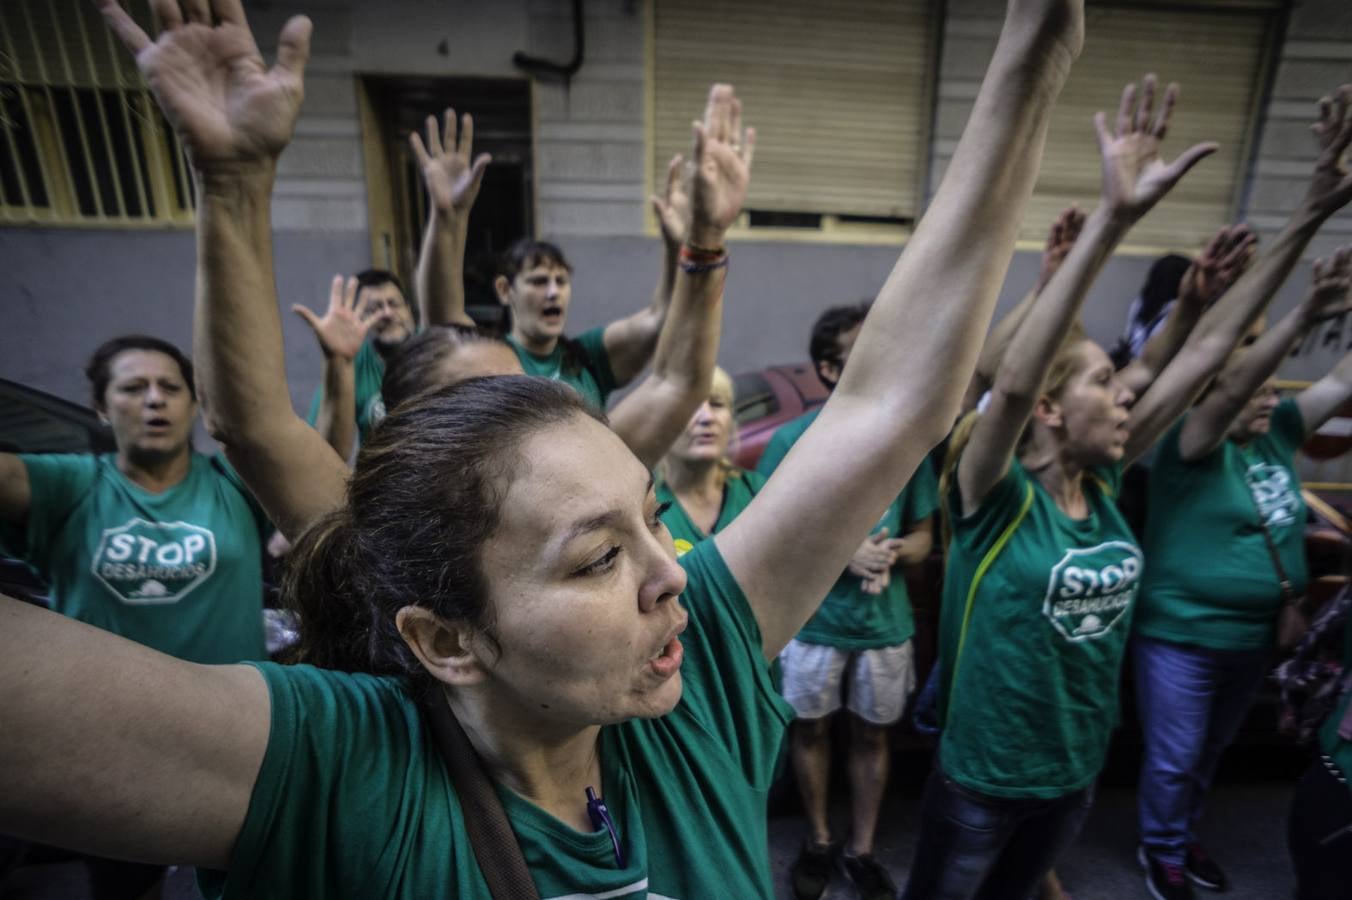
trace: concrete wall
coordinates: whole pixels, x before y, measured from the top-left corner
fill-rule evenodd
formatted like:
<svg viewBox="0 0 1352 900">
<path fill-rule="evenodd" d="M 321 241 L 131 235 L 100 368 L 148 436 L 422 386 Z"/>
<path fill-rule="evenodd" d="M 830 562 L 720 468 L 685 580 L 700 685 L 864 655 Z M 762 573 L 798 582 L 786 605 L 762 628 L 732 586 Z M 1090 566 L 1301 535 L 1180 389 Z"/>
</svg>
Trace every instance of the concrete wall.
<svg viewBox="0 0 1352 900">
<path fill-rule="evenodd" d="M 316 22 L 314 56 L 307 74 L 307 98 L 295 140 L 283 158 L 274 209 L 279 286 L 283 302 L 321 302 L 330 273 L 367 266 L 370 257 L 364 175 L 355 85 L 357 73 L 516 76 L 510 57 L 517 49 L 559 60 L 569 57 L 572 41 L 568 0 L 497 0 L 493 3 L 331 0 L 301 4 Z M 573 331 L 604 322 L 646 303 L 659 265 L 656 239 L 645 235 L 645 4 L 636 0 L 593 0 L 587 3 L 587 62 L 569 87 L 536 84 L 537 208 L 540 234 L 560 241 L 576 264 Z M 191 233 L 180 231 L 125 231 L 0 228 L 0 255 L 7 277 L 0 298 L 8 327 L 0 330 L 0 375 L 83 403 L 86 391 L 78 369 L 86 353 L 105 336 L 137 328 L 188 344 L 193 256 Z M 732 249 L 722 364 L 737 372 L 804 357 L 807 329 L 822 307 L 875 294 L 899 252 L 896 247 L 738 240 Z M 1352 78 L 1352 7 L 1343 0 L 1310 0 L 1295 5 L 1283 43 L 1252 177 L 1248 217 L 1266 237 L 1275 232 L 1297 196 L 1314 160 L 1307 129 L 1314 96 Z M 964 123 L 1003 14 L 999 0 L 947 0 L 935 117 L 931 190 L 936 185 Z M 1110 261 L 1085 310 L 1090 333 L 1111 344 L 1151 259 L 1123 254 Z M 288 313 L 284 316 L 293 398 L 303 407 L 318 377 L 318 355 L 308 331 Z M 1037 253 L 1016 253 L 1000 308 L 1014 304 L 1036 277 Z M 248 3 L 257 32 L 265 42 L 280 29 L 288 3 Z M 1284 374 L 1306 378 L 1327 368 L 1338 354 L 1328 348 L 1292 362 Z M 1344 212 L 1316 239 L 1315 253 L 1352 239 L 1352 214 Z M 1308 266 L 1303 264 L 1282 292 L 1276 309 L 1290 307 L 1308 283 Z"/>
</svg>

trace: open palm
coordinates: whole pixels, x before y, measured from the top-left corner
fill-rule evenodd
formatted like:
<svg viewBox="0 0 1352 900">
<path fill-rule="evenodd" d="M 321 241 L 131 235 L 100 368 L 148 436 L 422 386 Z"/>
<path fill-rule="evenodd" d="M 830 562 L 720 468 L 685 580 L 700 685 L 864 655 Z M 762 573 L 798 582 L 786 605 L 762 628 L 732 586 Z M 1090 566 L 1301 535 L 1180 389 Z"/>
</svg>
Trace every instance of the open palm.
<svg viewBox="0 0 1352 900">
<path fill-rule="evenodd" d="M 238 0 L 213 0 L 210 8 L 216 22 L 165 18 L 163 31 L 153 43 L 116 0 L 98 0 L 103 16 L 128 49 L 134 53 L 140 70 L 157 101 L 177 133 L 196 169 L 276 159 L 292 134 L 303 96 L 303 68 L 308 57 L 311 22 L 303 16 L 291 18 L 280 33 L 277 62 L 270 70 L 265 65 Z"/>
<path fill-rule="evenodd" d="M 332 278 L 328 309 L 322 318 L 305 306 L 295 303 L 291 310 L 308 323 L 314 332 L 324 354 L 331 358 L 354 359 L 366 338 L 371 319 L 359 313 L 357 301 L 359 285 L 356 278 L 337 275 Z"/>
<path fill-rule="evenodd" d="M 731 226 L 739 214 L 746 197 L 755 140 L 755 129 L 743 129 L 741 122 L 741 102 L 734 96 L 732 86 L 717 83 L 711 88 L 703 122 L 696 123 L 693 154 L 694 169 L 691 191 L 691 207 L 692 241 L 709 240 L 694 236 L 706 232 L 714 232 L 720 235 Z"/>
<path fill-rule="evenodd" d="M 445 132 L 440 134 L 435 116 L 429 116 L 426 122 L 427 138 L 426 145 L 415 131 L 410 133 L 410 145 L 418 161 L 429 196 L 436 209 L 444 214 L 467 215 L 477 197 L 486 168 L 492 159 L 488 154 L 481 154 L 471 162 L 473 155 L 473 118 L 468 112 L 463 116 L 457 141 L 456 115 L 453 109 L 447 109 L 445 115 Z"/>
<path fill-rule="evenodd" d="M 1313 267 L 1313 278 L 1308 302 L 1311 312 L 1311 320 L 1316 323 L 1347 313 L 1352 305 L 1352 245 L 1347 245 L 1338 249 L 1329 260 L 1317 259 Z"/>
<path fill-rule="evenodd" d="M 1218 148 L 1214 143 L 1198 144 L 1187 150 L 1171 163 L 1165 163 L 1159 156 L 1160 145 L 1165 136 L 1178 92 L 1177 86 L 1172 84 L 1167 88 L 1159 114 L 1152 121 L 1155 86 L 1155 77 L 1148 74 L 1141 85 L 1139 107 L 1136 84 L 1130 84 L 1124 89 L 1114 129 L 1109 131 L 1103 112 L 1095 114 L 1095 122 L 1101 151 L 1103 174 L 1102 193 L 1104 204 L 1117 213 L 1134 220 L 1143 216 L 1172 188 L 1193 165 Z"/>
</svg>

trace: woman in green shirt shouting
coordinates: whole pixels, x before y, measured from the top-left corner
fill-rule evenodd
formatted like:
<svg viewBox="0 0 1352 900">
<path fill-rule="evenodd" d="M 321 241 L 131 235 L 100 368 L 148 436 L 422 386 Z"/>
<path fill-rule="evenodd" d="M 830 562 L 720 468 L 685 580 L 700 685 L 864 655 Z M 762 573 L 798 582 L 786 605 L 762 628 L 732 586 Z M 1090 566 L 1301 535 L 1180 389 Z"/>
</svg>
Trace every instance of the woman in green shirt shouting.
<svg viewBox="0 0 1352 900">
<path fill-rule="evenodd" d="M 1079 309 L 1096 273 L 1125 233 L 1214 145 L 1197 145 L 1168 166 L 1157 157 L 1177 91 L 1170 86 L 1158 116 L 1153 116 L 1154 78 L 1148 76 L 1140 91 L 1128 85 L 1111 132 L 1101 113 L 1096 120 L 1104 171 L 1101 204 L 1087 218 L 1077 242 L 1005 347 L 987 409 L 967 420 L 953 440 L 944 492 L 952 530 L 940 638 L 944 724 L 935 773 L 926 789 L 916 860 L 905 897 L 1027 897 L 1077 831 L 1087 812 L 1118 712 L 1117 685 L 1133 605 L 1143 571 L 1143 555 L 1114 502 L 1123 467 L 1154 443 L 1216 372 L 1292 266 L 1319 222 L 1307 219 L 1276 243 L 1224 298 L 1206 312 L 1182 348 L 1138 400 L 1119 378 L 1105 351 L 1075 328 Z M 1338 195 L 1324 196 L 1325 215 L 1342 205 Z M 1215 243 L 1244 241 L 1240 230 L 1223 233 Z"/>
<path fill-rule="evenodd" d="M 970 376 L 1032 189 L 1053 104 L 1083 43 L 1083 4 L 1069 0 L 1013 0 L 992 61 L 943 183 L 876 301 L 834 395 L 762 491 L 730 526 L 677 561 L 646 469 L 570 388 L 522 375 L 469 379 L 393 409 L 359 455 L 346 502 L 299 541 L 286 593 L 302 608 L 303 652 L 317 666 L 200 666 L 173 659 L 17 603 L 0 602 L 0 722 L 0 830 L 119 854 L 207 866 L 206 891 L 227 896 L 489 897 L 463 811 L 420 708 L 453 711 L 492 781 L 539 895 L 769 897 L 765 798 L 787 715 L 770 684 L 767 664 L 802 626 L 892 498 L 948 429 Z M 216 304 L 255 288 L 275 298 L 268 236 L 269 195 L 279 156 L 297 116 L 311 25 L 299 16 L 283 26 L 276 66 L 265 68 L 237 0 L 155 5 L 166 31 L 153 43 L 115 0 L 102 0 L 103 15 L 128 46 L 187 149 L 198 187 L 199 251 L 206 259 L 198 290 Z M 716 86 L 697 136 L 696 202 L 679 279 L 717 272 L 750 156 L 728 86 Z M 238 270 L 219 264 L 232 253 L 256 256 L 263 281 L 238 284 Z"/>
</svg>

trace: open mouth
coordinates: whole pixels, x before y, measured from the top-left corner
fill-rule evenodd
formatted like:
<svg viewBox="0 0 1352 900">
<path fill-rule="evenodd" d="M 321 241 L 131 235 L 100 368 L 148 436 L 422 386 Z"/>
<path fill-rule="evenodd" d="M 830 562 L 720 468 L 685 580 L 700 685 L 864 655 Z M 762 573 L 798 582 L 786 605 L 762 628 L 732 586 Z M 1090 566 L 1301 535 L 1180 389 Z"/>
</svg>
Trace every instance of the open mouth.
<svg viewBox="0 0 1352 900">
<path fill-rule="evenodd" d="M 651 671 L 660 678 L 666 679 L 675 674 L 682 664 L 684 652 L 679 636 L 686 626 L 687 619 L 683 617 L 680 623 L 667 640 L 657 654 L 650 658 L 648 664 Z"/>
<path fill-rule="evenodd" d="M 541 318 L 547 322 L 554 324 L 560 323 L 563 317 L 563 311 L 561 306 L 547 306 L 541 312 Z"/>
<path fill-rule="evenodd" d="M 161 417 L 156 417 L 150 419 L 145 422 L 147 428 L 153 430 L 164 430 L 170 428 L 172 424 L 168 419 Z"/>
</svg>

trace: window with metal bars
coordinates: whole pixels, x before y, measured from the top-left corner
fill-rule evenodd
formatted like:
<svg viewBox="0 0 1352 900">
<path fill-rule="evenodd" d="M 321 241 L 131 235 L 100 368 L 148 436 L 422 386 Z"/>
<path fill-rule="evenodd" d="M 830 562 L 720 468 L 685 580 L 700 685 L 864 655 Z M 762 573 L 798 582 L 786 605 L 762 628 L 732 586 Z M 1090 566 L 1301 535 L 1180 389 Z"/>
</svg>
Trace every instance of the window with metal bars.
<svg viewBox="0 0 1352 900">
<path fill-rule="evenodd" d="M 5 0 L 0 5 L 0 223 L 72 225 L 191 225 L 194 188 L 179 143 L 148 93 L 131 56 L 120 46 L 93 5 L 82 0 Z M 147 0 L 124 0 L 134 18 L 150 33 L 156 32 Z"/>
</svg>

